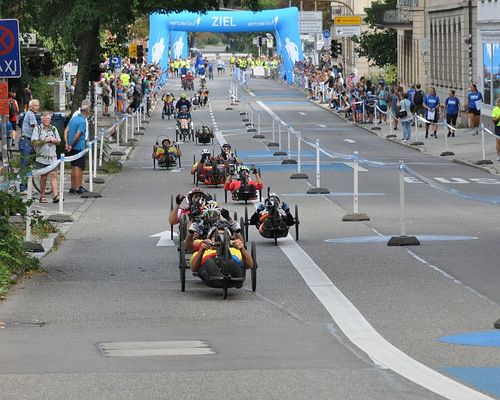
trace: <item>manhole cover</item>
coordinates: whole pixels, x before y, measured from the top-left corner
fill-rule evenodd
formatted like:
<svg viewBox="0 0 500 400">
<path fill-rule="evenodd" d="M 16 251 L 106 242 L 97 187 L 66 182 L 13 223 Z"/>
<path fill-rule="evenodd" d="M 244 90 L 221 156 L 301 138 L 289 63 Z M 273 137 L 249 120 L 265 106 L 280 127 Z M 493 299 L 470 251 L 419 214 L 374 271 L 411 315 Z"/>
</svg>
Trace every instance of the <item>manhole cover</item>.
<svg viewBox="0 0 500 400">
<path fill-rule="evenodd" d="M 97 347 L 102 354 L 108 357 L 140 357 L 163 356 L 187 356 L 208 355 L 217 354 L 204 340 L 182 341 L 177 341 L 171 340 L 169 341 L 153 341 L 131 342 L 118 342 L 96 343 Z"/>
</svg>

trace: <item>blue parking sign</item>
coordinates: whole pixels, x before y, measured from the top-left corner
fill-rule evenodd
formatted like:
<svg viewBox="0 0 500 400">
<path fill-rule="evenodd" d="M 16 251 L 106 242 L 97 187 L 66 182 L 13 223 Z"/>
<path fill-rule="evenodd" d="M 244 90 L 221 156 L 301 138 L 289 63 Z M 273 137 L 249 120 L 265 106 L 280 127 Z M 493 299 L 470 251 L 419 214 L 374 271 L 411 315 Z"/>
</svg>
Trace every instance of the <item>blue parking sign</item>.
<svg viewBox="0 0 500 400">
<path fill-rule="evenodd" d="M 325 39 L 329 39 L 330 37 L 330 32 L 329 30 L 325 30 L 324 32 L 323 30 L 323 38 Z"/>
<path fill-rule="evenodd" d="M 113 66 L 114 66 L 115 69 L 118 69 L 122 67 L 122 58 L 119 56 L 111 56 L 109 60 L 109 64 Z"/>
<path fill-rule="evenodd" d="M 20 45 L 19 40 L 19 23 L 17 19 L 0 19 L 0 78 L 19 78 L 21 75 Z"/>
</svg>

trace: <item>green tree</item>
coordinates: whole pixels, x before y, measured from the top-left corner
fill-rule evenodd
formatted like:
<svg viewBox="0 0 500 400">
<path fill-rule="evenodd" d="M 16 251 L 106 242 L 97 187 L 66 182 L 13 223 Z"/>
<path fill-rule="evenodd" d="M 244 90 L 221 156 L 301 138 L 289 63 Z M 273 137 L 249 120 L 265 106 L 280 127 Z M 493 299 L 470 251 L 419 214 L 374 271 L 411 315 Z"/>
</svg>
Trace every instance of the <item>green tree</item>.
<svg viewBox="0 0 500 400">
<path fill-rule="evenodd" d="M 26 31 L 33 29 L 61 44 L 61 48 L 71 48 L 75 49 L 78 61 L 78 72 L 73 107 L 77 107 L 86 96 L 92 68 L 98 63 L 103 52 L 101 45 L 101 32 L 109 32 L 116 36 L 116 43 L 124 43 L 128 40 L 129 26 L 139 18 L 143 18 L 154 12 L 164 13 L 184 10 L 198 12 L 205 12 L 212 9 L 216 9 L 221 5 L 226 6 L 227 1 L 209 0 L 119 0 L 112 1 L 92 0 L 22 0 L 12 1 L 0 0 L 0 9 L 3 16 L 20 19 L 25 26 Z M 254 9 L 258 9 L 258 0 L 241 0 L 232 2 L 239 7 Z"/>
<path fill-rule="evenodd" d="M 397 34 L 395 30 L 391 29 L 385 29 L 376 24 L 375 13 L 377 9 L 396 9 L 397 0 L 377 0 L 372 3 L 372 6 L 364 9 L 367 16 L 365 19 L 371 31 L 363 32 L 360 37 L 354 40 L 358 45 L 357 53 L 361 56 L 365 57 L 373 64 L 382 67 L 389 65 L 393 65 L 397 63 Z"/>
</svg>

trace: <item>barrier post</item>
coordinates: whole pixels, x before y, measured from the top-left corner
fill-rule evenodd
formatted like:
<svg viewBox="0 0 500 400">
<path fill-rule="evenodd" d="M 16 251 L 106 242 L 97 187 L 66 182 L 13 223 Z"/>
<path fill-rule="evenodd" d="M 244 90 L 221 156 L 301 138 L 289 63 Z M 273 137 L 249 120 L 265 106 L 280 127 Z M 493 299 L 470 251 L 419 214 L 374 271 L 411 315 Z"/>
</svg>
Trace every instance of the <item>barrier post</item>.
<svg viewBox="0 0 500 400">
<path fill-rule="evenodd" d="M 93 187 L 93 160 L 92 147 L 93 143 L 89 143 L 88 147 L 89 149 L 89 153 L 88 151 L 89 157 L 89 191 L 87 192 L 82 193 L 81 198 L 100 198 L 101 194 L 97 192 L 94 192 Z M 94 141 L 97 140 L 95 137 Z"/>
<path fill-rule="evenodd" d="M 366 124 L 366 113 L 365 104 L 364 100 L 360 100 L 362 101 L 362 106 L 363 120 L 363 124 Z"/>
<path fill-rule="evenodd" d="M 400 236 L 395 236 L 390 238 L 387 244 L 389 246 L 401 246 L 420 245 L 419 240 L 414 236 L 406 236 L 405 215 L 405 207 L 404 176 L 404 165 L 402 159 L 399 162 L 399 175 L 400 197 Z"/>
<path fill-rule="evenodd" d="M 261 132 L 261 111 L 257 111 L 257 133 L 253 135 L 253 138 L 258 139 L 264 139 L 265 137 Z"/>
<path fill-rule="evenodd" d="M 135 129 L 135 121 L 133 113 L 131 117 L 132 123 L 131 135 L 132 139 L 134 139 Z M 129 116 L 128 112 L 126 113 L 127 117 Z"/>
<path fill-rule="evenodd" d="M 481 125 L 481 137 L 482 155 L 482 159 L 476 162 L 475 164 L 478 165 L 483 165 L 492 164 L 494 163 L 490 160 L 487 160 L 486 158 L 485 143 L 485 130 L 483 122 Z"/>
<path fill-rule="evenodd" d="M 120 125 L 119 123 L 116 127 L 116 141 L 118 148 L 120 145 Z"/>
<path fill-rule="evenodd" d="M 104 184 L 105 182 L 103 178 L 101 177 L 97 177 L 97 169 L 98 149 L 98 142 L 99 140 L 103 141 L 103 133 L 101 130 L 101 133 L 94 139 L 94 143 L 93 166 L 93 183 L 95 183 Z"/>
<path fill-rule="evenodd" d="M 135 134 L 138 135 L 144 135 L 144 134 L 141 130 L 144 128 L 141 126 L 140 117 L 139 119 L 140 113 L 137 109 L 135 113 L 136 115 L 137 120 L 136 123 L 136 129 L 137 127 Z"/>
<path fill-rule="evenodd" d="M 274 152 L 273 155 L 274 156 L 282 156 L 286 155 L 286 151 L 285 153 L 282 149 L 281 130 L 282 121 L 280 119 L 278 122 L 278 146 L 279 150 Z"/>
<path fill-rule="evenodd" d="M 67 222 L 73 222 L 73 217 L 69 215 L 64 215 L 64 197 L 65 175 L 65 155 L 63 152 L 60 156 L 60 168 L 59 191 L 59 201 L 58 214 L 54 214 L 49 216 L 46 220 L 53 222 L 58 222 L 62 223 Z"/>
<path fill-rule="evenodd" d="M 103 159 L 103 155 L 104 137 L 104 132 L 101 136 L 100 141 L 100 145 L 99 162 L 99 166 L 102 167 Z"/>
<path fill-rule="evenodd" d="M 378 115 L 379 111 L 378 108 L 378 104 L 376 101 L 374 104 L 374 126 L 370 129 L 373 130 L 379 130 L 381 129 L 379 125 L 379 120 Z"/>
<path fill-rule="evenodd" d="M 293 159 L 291 159 L 291 136 L 290 127 L 287 127 L 287 131 L 288 149 L 288 158 L 282 161 L 282 164 L 297 164 L 297 161 Z"/>
<path fill-rule="evenodd" d="M 424 145 L 424 143 L 420 140 L 419 135 L 419 129 L 418 129 L 420 122 L 418 114 L 416 114 L 414 115 L 415 127 L 415 141 L 411 142 L 410 144 L 411 146 L 415 146 Z"/>
<path fill-rule="evenodd" d="M 26 251 L 31 252 L 44 252 L 44 248 L 38 243 L 32 241 L 32 237 L 31 222 L 32 221 L 31 214 L 31 204 L 27 210 L 25 218 L 25 234 L 24 247 Z M 33 183 L 33 176 L 31 172 L 28 174 L 27 189 L 27 199 L 30 203 L 32 199 Z"/>
<path fill-rule="evenodd" d="M 367 214 L 359 213 L 359 181 L 358 177 L 359 169 L 359 154 L 356 150 L 353 153 L 353 171 L 354 179 L 353 202 L 353 213 L 344 215 L 342 219 L 343 222 L 350 222 L 369 221 L 370 219 Z"/>
<path fill-rule="evenodd" d="M 445 150 L 439 155 L 442 156 L 448 156 L 455 155 L 455 153 L 449 150 L 448 144 L 449 144 L 448 138 L 448 134 L 446 134 L 444 135 L 445 139 Z M 453 127 L 449 125 L 446 122 L 445 126 L 449 129 L 453 130 Z"/>
<path fill-rule="evenodd" d="M 250 127 L 247 130 L 247 132 L 257 132 L 257 128 L 256 130 L 255 127 L 254 121 L 255 121 L 254 117 L 254 113 L 258 113 L 253 109 L 255 108 L 251 107 L 251 115 L 250 124 L 244 124 Z"/>
<path fill-rule="evenodd" d="M 129 127 L 128 118 L 128 114 L 126 114 L 125 117 L 125 145 L 128 145 L 128 139 L 129 141 L 128 135 Z"/>
<path fill-rule="evenodd" d="M 228 107 L 225 108 L 225 110 L 233 110 L 232 103 L 233 105 L 232 98 L 233 94 L 232 93 L 232 81 L 231 83 L 231 88 L 229 90 L 229 103 Z"/>
<path fill-rule="evenodd" d="M 277 147 L 278 145 L 278 144 L 275 140 L 275 118 L 273 114 L 272 117 L 272 142 L 268 143 L 267 146 L 270 147 Z"/>
<path fill-rule="evenodd" d="M 289 179 L 308 179 L 308 175 L 306 174 L 301 172 L 301 146 L 302 134 L 299 132 L 297 135 L 297 172 L 291 175 Z"/>
<path fill-rule="evenodd" d="M 392 111 L 388 111 L 386 115 L 389 120 L 390 133 L 387 136 L 386 134 L 386 138 L 395 138 L 398 136 L 393 133 L 393 124 Z"/>
<path fill-rule="evenodd" d="M 242 96 L 243 110 L 239 112 L 240 116 L 246 115 L 246 96 Z"/>
<path fill-rule="evenodd" d="M 319 139 L 316 139 L 316 146 L 315 144 L 316 150 L 316 187 L 311 189 L 307 190 L 306 194 L 329 194 L 330 192 L 328 189 L 320 187 L 320 143 Z"/>
</svg>

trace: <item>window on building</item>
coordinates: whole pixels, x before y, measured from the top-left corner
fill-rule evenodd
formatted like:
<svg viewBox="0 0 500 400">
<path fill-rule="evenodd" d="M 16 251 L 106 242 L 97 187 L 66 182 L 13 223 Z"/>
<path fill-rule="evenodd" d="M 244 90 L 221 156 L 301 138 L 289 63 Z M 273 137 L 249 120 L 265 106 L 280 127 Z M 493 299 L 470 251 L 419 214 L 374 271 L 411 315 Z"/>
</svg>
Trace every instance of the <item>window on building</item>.
<svg viewBox="0 0 500 400">
<path fill-rule="evenodd" d="M 484 93 L 484 99 L 486 104 L 493 105 L 496 98 L 500 96 L 500 43 L 483 43 L 483 71 Z"/>
</svg>

